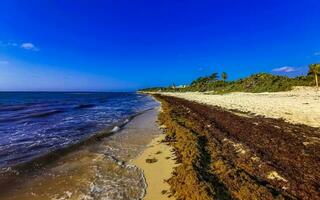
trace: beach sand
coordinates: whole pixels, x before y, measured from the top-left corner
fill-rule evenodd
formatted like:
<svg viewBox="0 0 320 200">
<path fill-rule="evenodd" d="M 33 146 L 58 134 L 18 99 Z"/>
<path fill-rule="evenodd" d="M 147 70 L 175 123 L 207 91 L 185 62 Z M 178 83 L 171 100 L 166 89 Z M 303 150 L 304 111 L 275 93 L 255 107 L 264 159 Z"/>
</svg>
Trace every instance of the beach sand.
<svg viewBox="0 0 320 200">
<path fill-rule="evenodd" d="M 143 170 L 146 180 L 148 186 L 147 187 L 146 195 L 143 200 L 162 200 L 173 199 L 173 197 L 169 197 L 168 193 L 170 188 L 168 183 L 164 181 L 170 178 L 174 167 L 176 165 L 174 159 L 173 150 L 170 146 L 160 141 L 164 140 L 165 136 L 166 135 L 162 134 L 152 140 L 145 151 L 136 159 L 133 162 L 136 166 Z M 154 163 L 147 163 L 146 160 L 149 159 L 154 159 Z"/>
<path fill-rule="evenodd" d="M 319 143 L 320 129 L 304 125 L 298 125 L 286 122 L 282 120 L 251 115 L 248 117 L 240 113 L 205 104 L 192 102 L 184 99 L 161 95 L 154 95 L 162 104 L 163 112 L 158 120 L 165 127 L 165 131 L 173 145 L 180 164 L 175 168 L 174 175 L 170 180 L 171 189 L 174 193 L 174 197 L 178 199 L 257 199 L 267 200 L 276 199 L 320 199 L 319 188 L 317 184 L 320 180 L 320 173 L 318 169 L 320 152 Z M 213 99 L 222 97 L 215 95 L 206 95 Z M 257 104 L 260 102 L 251 100 Z M 270 105 L 265 106 L 271 109 Z M 257 96 L 261 94 L 252 94 Z"/>
<path fill-rule="evenodd" d="M 250 93 L 238 92 L 219 95 L 212 95 L 198 92 L 174 93 L 160 93 L 165 95 L 177 97 L 196 102 L 220 107 L 231 110 L 237 110 L 257 115 L 260 115 L 272 118 L 282 118 L 291 123 L 299 124 L 303 124 L 315 127 L 320 127 L 320 90 L 318 90 L 314 87 L 297 87 L 292 91 L 269 93 Z"/>
</svg>

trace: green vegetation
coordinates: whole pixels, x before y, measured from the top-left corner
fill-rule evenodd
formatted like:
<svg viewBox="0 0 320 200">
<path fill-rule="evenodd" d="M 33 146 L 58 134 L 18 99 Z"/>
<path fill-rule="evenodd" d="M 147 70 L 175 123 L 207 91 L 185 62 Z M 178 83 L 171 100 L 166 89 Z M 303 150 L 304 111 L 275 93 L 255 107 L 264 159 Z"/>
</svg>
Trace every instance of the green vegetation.
<svg viewBox="0 0 320 200">
<path fill-rule="evenodd" d="M 319 87 L 318 78 L 318 77 L 320 74 L 320 64 L 313 64 L 309 65 L 309 73 L 307 74 L 312 75 L 315 77 L 315 82 L 317 87 Z"/>
<path fill-rule="evenodd" d="M 221 77 L 223 80 L 224 81 L 226 81 L 227 77 L 228 77 L 226 72 L 222 72 Z"/>
<path fill-rule="evenodd" d="M 291 90 L 293 86 L 314 86 L 313 75 L 315 77 L 316 82 L 318 82 L 318 75 L 320 75 L 320 64 L 314 64 L 310 66 L 310 72 L 308 76 L 301 76 L 290 78 L 286 76 L 275 75 L 266 73 L 261 73 L 255 74 L 245 78 L 233 81 L 227 81 L 227 75 L 224 71 L 221 75 L 222 80 L 218 80 L 218 73 L 214 73 L 210 76 L 200 77 L 195 80 L 191 82 L 191 84 L 185 87 L 174 86 L 168 87 L 164 87 L 146 88 L 139 91 L 158 92 L 196 92 L 194 91 L 202 92 L 206 92 L 214 94 L 218 94 L 232 92 L 251 92 L 255 93 L 260 92 L 271 92 L 286 91 Z M 312 74 L 313 76 L 309 76 Z"/>
</svg>

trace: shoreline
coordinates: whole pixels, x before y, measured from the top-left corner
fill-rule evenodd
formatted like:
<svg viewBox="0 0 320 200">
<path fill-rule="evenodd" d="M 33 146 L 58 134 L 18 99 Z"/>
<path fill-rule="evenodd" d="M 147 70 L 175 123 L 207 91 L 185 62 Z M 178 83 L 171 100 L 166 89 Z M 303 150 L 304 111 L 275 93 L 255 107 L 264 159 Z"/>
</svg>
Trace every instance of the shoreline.
<svg viewBox="0 0 320 200">
<path fill-rule="evenodd" d="M 87 146 L 92 145 L 105 138 L 111 137 L 113 135 L 119 132 L 124 130 L 128 124 L 131 124 L 131 121 L 140 116 L 144 114 L 158 108 L 157 107 L 153 108 L 147 109 L 137 113 L 130 116 L 126 119 L 108 126 L 99 131 L 98 131 L 79 141 L 75 143 L 53 150 L 33 158 L 30 160 L 12 165 L 5 166 L 0 168 L 0 175 L 5 176 L 9 176 L 26 172 L 34 171 L 51 163 L 56 161 L 60 158 L 69 154 L 75 152 L 83 147 Z M 1 187 L 1 180 L 0 185 Z"/>
<path fill-rule="evenodd" d="M 308 199 L 320 196 L 314 183 L 320 181 L 320 173 L 316 170 L 319 165 L 320 145 L 320 129 L 300 124 L 292 124 L 280 119 L 269 118 L 238 113 L 231 109 L 201 103 L 177 97 L 155 94 L 151 96 L 161 105 L 137 115 L 115 134 L 102 139 L 97 143 L 80 147 L 78 151 L 72 152 L 46 167 L 44 174 L 31 179 L 25 173 L 19 187 L 14 186 L 16 190 L 10 191 L 7 196 L 15 195 L 11 199 L 21 199 L 26 198 L 41 199 L 45 197 L 64 198 L 91 197 L 95 198 L 110 197 L 110 187 L 120 193 L 132 194 L 132 189 L 135 190 L 135 199 L 152 200 L 197 199 L 201 200 L 216 199 L 260 199 L 264 200 L 277 199 Z M 120 176 L 112 179 L 108 183 L 104 182 L 109 176 L 111 170 Z M 129 175 L 133 180 L 124 183 L 120 180 Z M 92 183 L 96 189 L 91 191 Z M 111 182 L 119 181 L 114 186 Z M 108 186 L 107 190 L 100 189 Z"/>
<path fill-rule="evenodd" d="M 13 200 L 17 199 L 81 199 L 85 198 L 102 199 L 106 198 L 113 199 L 128 197 L 131 199 L 141 199 L 144 194 L 145 183 L 141 169 L 131 164 L 131 161 L 137 157 L 145 149 L 152 139 L 159 135 L 159 130 L 156 123 L 158 111 L 158 107 L 136 116 L 121 129 L 117 133 L 101 139 L 95 143 L 82 146 L 77 150 L 60 157 L 53 162 L 36 171 L 29 173 L 21 173 L 11 177 L 5 185 L 8 189 L 2 188 L 0 194 L 0 198 Z"/>
<path fill-rule="evenodd" d="M 175 199 L 171 196 L 170 198 L 170 185 L 165 181 L 172 176 L 173 169 L 176 165 L 174 159 L 173 148 L 162 142 L 165 138 L 165 134 L 161 134 L 156 137 L 152 140 L 144 151 L 136 158 L 130 162 L 143 171 L 144 177 L 146 181 L 147 186 L 145 194 L 143 200 L 164 200 Z"/>
<path fill-rule="evenodd" d="M 163 127 L 159 126 L 158 121 L 159 114 L 163 112 L 162 106 L 160 101 L 152 95 L 149 96 L 160 104 L 157 108 L 157 112 L 156 116 L 157 120 L 154 122 L 159 132 L 147 145 L 143 151 L 135 158 L 130 161 L 132 164 L 142 170 L 143 177 L 145 181 L 146 186 L 143 198 L 143 200 L 174 200 L 175 198 L 170 195 L 170 186 L 167 182 L 168 179 L 172 177 L 172 172 L 174 171 L 174 167 L 177 166 L 174 153 L 174 148 L 165 142 L 166 135 L 163 131 Z"/>
</svg>

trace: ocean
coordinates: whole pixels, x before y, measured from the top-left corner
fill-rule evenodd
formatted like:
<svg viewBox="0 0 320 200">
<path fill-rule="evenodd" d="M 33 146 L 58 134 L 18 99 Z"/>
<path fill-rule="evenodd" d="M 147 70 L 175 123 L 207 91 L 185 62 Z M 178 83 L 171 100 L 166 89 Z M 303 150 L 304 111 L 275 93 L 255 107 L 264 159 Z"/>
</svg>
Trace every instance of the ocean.
<svg viewBox="0 0 320 200">
<path fill-rule="evenodd" d="M 141 171 L 128 163 L 140 153 L 155 133 L 155 109 L 159 104 L 149 96 L 136 93 L 49 92 L 1 92 L 0 97 L 0 172 L 1 178 L 0 185 L 2 189 L 0 193 L 5 190 L 9 194 L 0 197 L 6 199 L 22 199 L 26 198 L 39 199 L 140 199 L 143 195 L 145 184 Z M 136 123 L 142 124 L 149 120 L 148 127 L 142 127 Z M 127 127 L 133 120 L 137 121 L 132 124 Z M 68 153 L 63 152 L 66 148 Z"/>
</svg>

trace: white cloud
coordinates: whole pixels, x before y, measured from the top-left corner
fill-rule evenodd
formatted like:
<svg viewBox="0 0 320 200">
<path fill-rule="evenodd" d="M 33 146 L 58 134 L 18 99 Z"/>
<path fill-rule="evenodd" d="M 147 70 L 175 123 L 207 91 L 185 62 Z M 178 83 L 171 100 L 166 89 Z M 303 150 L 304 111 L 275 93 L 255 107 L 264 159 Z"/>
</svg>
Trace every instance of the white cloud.
<svg viewBox="0 0 320 200">
<path fill-rule="evenodd" d="M 314 55 L 316 56 L 320 56 L 320 50 L 319 52 L 315 52 Z"/>
<path fill-rule="evenodd" d="M 283 66 L 285 67 L 275 68 L 271 70 L 274 72 L 285 72 L 285 73 L 297 71 L 297 69 L 293 67 L 287 66 Z"/>
<path fill-rule="evenodd" d="M 21 48 L 28 50 L 32 50 L 36 51 L 40 50 L 32 43 L 26 42 L 28 43 L 23 43 L 21 44 Z"/>
</svg>

